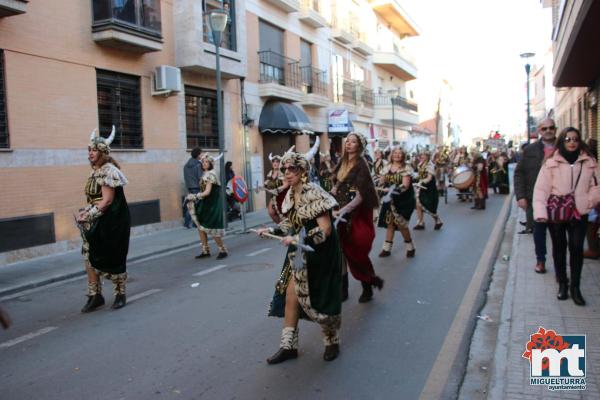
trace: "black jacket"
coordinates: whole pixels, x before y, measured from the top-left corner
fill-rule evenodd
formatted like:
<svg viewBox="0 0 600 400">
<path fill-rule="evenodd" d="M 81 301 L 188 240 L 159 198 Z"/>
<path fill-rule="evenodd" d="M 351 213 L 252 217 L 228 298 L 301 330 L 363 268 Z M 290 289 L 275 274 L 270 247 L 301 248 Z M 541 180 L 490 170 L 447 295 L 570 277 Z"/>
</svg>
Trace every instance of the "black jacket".
<svg viewBox="0 0 600 400">
<path fill-rule="evenodd" d="M 525 147 L 523 151 L 523 154 L 514 171 L 514 191 L 517 200 L 523 199 L 527 199 L 531 201 L 536 180 L 544 159 L 544 144 L 542 140 L 538 140 L 538 141 Z"/>
</svg>

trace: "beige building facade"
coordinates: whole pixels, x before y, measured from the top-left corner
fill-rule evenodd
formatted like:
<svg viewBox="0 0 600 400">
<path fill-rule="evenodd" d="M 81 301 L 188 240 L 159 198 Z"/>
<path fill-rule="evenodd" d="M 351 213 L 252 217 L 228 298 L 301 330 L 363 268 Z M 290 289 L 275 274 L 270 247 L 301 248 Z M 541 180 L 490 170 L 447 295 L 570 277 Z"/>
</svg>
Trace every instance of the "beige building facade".
<svg viewBox="0 0 600 400">
<path fill-rule="evenodd" d="M 250 186 L 260 185 L 269 168 L 268 153 L 279 154 L 293 144 L 306 151 L 318 135 L 321 139 L 321 151 L 340 150 L 343 136 L 351 129 L 380 140 L 380 145 L 403 141 L 418 120 L 418 107 L 405 83 L 418 77 L 415 62 L 403 47 L 403 39 L 419 34 L 417 26 L 396 0 L 138 0 L 28 2 L 23 0 L 0 0 L 0 238 L 0 264 L 28 257 L 73 248 L 79 245 L 79 233 L 73 222 L 73 213 L 84 204 L 83 186 L 90 170 L 86 150 L 90 132 L 97 127 L 106 136 L 113 124 L 118 129 L 112 155 L 120 162 L 130 182 L 125 191 L 133 216 L 134 234 L 154 229 L 179 226 L 181 222 L 181 198 L 185 194 L 181 169 L 195 145 L 216 155 L 219 146 L 216 114 L 215 49 L 207 19 L 209 10 L 226 7 L 230 17 L 220 46 L 223 95 L 226 160 L 231 160 L 238 175 L 245 174 Z M 265 196 L 252 194 L 251 209 L 265 208 Z M 278 122 L 281 110 L 297 115 Z"/>
<path fill-rule="evenodd" d="M 600 57 L 593 56 L 598 52 L 598 37 L 600 37 L 600 26 L 597 22 L 600 18 L 600 2 L 591 0 L 543 0 L 544 7 L 552 7 L 553 15 L 553 52 L 554 56 L 553 75 L 553 83 L 556 88 L 556 94 L 554 116 L 560 129 L 570 126 L 578 128 L 586 139 L 592 138 L 598 140 L 600 136 L 600 116 L 598 108 L 598 99 L 600 95 Z"/>
</svg>

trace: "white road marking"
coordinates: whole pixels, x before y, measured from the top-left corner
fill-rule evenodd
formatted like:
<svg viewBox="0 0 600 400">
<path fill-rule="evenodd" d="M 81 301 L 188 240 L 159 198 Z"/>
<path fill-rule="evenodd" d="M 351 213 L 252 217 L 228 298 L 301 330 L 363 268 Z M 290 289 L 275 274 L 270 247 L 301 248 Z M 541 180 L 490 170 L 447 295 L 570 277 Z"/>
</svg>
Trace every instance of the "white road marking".
<svg viewBox="0 0 600 400">
<path fill-rule="evenodd" d="M 163 289 L 152 289 L 145 291 L 132 296 L 126 299 L 128 303 L 148 296 L 159 292 Z"/>
<path fill-rule="evenodd" d="M 270 250 L 272 249 L 270 248 L 266 248 L 259 250 L 248 254 L 248 255 L 246 256 L 251 257 L 261 254 Z"/>
<path fill-rule="evenodd" d="M 192 288 L 195 288 L 199 286 L 199 283 L 197 282 L 193 283 L 191 285 Z"/>
<path fill-rule="evenodd" d="M 29 333 L 6 342 L 0 344 L 0 348 L 6 348 L 11 347 L 15 345 L 42 335 L 50 332 L 58 328 L 57 327 L 50 327 L 46 327 L 34 332 Z"/>
<path fill-rule="evenodd" d="M 194 243 L 187 246 L 168 251 L 160 253 L 147 256 L 127 263 L 128 265 L 132 265 L 160 258 L 170 255 L 176 254 L 182 252 L 198 247 L 198 243 Z"/>
<path fill-rule="evenodd" d="M 192 274 L 195 276 L 202 276 L 227 267 L 227 265 L 226 264 L 222 264 L 211 268 Z"/>
</svg>

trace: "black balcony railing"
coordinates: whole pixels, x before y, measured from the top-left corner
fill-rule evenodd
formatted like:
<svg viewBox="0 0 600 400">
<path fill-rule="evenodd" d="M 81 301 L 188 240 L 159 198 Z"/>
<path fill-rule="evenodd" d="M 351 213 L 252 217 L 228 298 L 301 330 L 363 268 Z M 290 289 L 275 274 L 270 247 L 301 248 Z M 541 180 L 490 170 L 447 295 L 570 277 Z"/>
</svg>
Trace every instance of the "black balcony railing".
<svg viewBox="0 0 600 400">
<path fill-rule="evenodd" d="M 273 82 L 281 85 L 300 89 L 302 86 L 302 82 L 300 70 L 299 61 L 288 58 L 282 55 L 269 50 L 267 51 L 259 51 L 260 74 L 259 79 L 259 83 L 269 83 Z"/>
<path fill-rule="evenodd" d="M 344 80 L 343 85 L 343 89 L 342 98 L 344 103 L 363 106 L 364 107 L 372 108 L 374 104 L 374 95 L 372 90 L 365 86 L 360 81 Z"/>
<path fill-rule="evenodd" d="M 161 38 L 161 7 L 160 0 L 93 0 L 92 4 L 93 12 L 93 28 L 96 29 L 112 25 L 128 30 L 139 31 L 149 35 Z"/>
<path fill-rule="evenodd" d="M 311 93 L 327 97 L 328 95 L 328 86 L 327 82 L 326 71 L 320 70 L 310 66 L 304 66 L 300 67 L 300 71 L 304 88 L 305 88 L 306 93 L 311 94 Z"/>
<path fill-rule="evenodd" d="M 394 106 L 398 106 L 406 109 L 417 112 L 418 110 L 418 105 L 415 103 L 405 98 L 400 96 L 384 95 L 374 95 L 374 104 L 378 106 L 391 106 L 393 101 Z"/>
</svg>

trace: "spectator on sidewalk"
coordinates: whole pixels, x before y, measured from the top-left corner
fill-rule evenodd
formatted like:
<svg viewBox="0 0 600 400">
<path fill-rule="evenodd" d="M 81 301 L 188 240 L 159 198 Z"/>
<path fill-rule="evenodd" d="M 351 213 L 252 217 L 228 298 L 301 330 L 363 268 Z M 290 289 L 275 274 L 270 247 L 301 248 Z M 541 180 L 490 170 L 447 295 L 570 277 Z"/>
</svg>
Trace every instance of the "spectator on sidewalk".
<svg viewBox="0 0 600 400">
<path fill-rule="evenodd" d="M 600 202 L 600 189 L 595 175 L 596 163 L 587 146 L 582 140 L 580 133 L 576 128 L 570 127 L 563 130 L 558 137 L 554 154 L 544 162 L 535 185 L 533 197 L 534 216 L 535 220 L 541 223 L 548 223 L 552 244 L 553 259 L 559 287 L 557 298 L 562 301 L 568 298 L 569 284 L 566 271 L 567 248 L 569 252 L 570 278 L 570 293 L 575 304 L 582 306 L 586 304 L 580 290 L 581 273 L 583 265 L 583 250 L 588 214 L 592 208 Z M 570 194 L 574 200 L 573 218 L 568 222 L 557 223 L 549 220 L 548 204 L 551 199 L 563 199 Z"/>
<path fill-rule="evenodd" d="M 526 211 L 527 220 L 525 229 L 518 233 L 525 234 L 533 233 L 536 257 L 536 262 L 535 271 L 538 273 L 545 273 L 546 249 L 546 223 L 534 222 L 532 202 L 535 183 L 543 161 L 547 157 L 553 154 L 556 131 L 556 126 L 554 120 L 548 118 L 543 120 L 538 124 L 537 129 L 538 136 L 542 139 L 524 148 L 522 156 L 515 169 L 514 174 L 514 191 L 519 207 Z"/>
<path fill-rule="evenodd" d="M 596 207 L 590 213 L 588 217 L 587 230 L 586 234 L 588 245 L 588 249 L 584 251 L 584 258 L 592 259 L 596 259 L 600 258 L 600 239 L 598 236 L 598 231 L 600 228 L 600 215 L 599 211 Z M 597 149 L 598 144 L 597 140 L 590 138 L 588 141 L 588 146 L 592 155 L 596 161 L 598 160 Z"/>
<path fill-rule="evenodd" d="M 187 189 L 187 194 L 197 194 L 200 190 L 200 180 L 202 173 L 201 169 L 200 156 L 202 152 L 200 147 L 195 147 L 191 152 L 190 158 L 183 168 L 184 181 Z M 184 206 L 184 227 L 189 228 L 195 227 L 187 207 Z"/>
<path fill-rule="evenodd" d="M 11 320 L 7 312 L 1 307 L 0 308 L 0 324 L 4 329 L 8 329 L 11 325 Z"/>
</svg>

